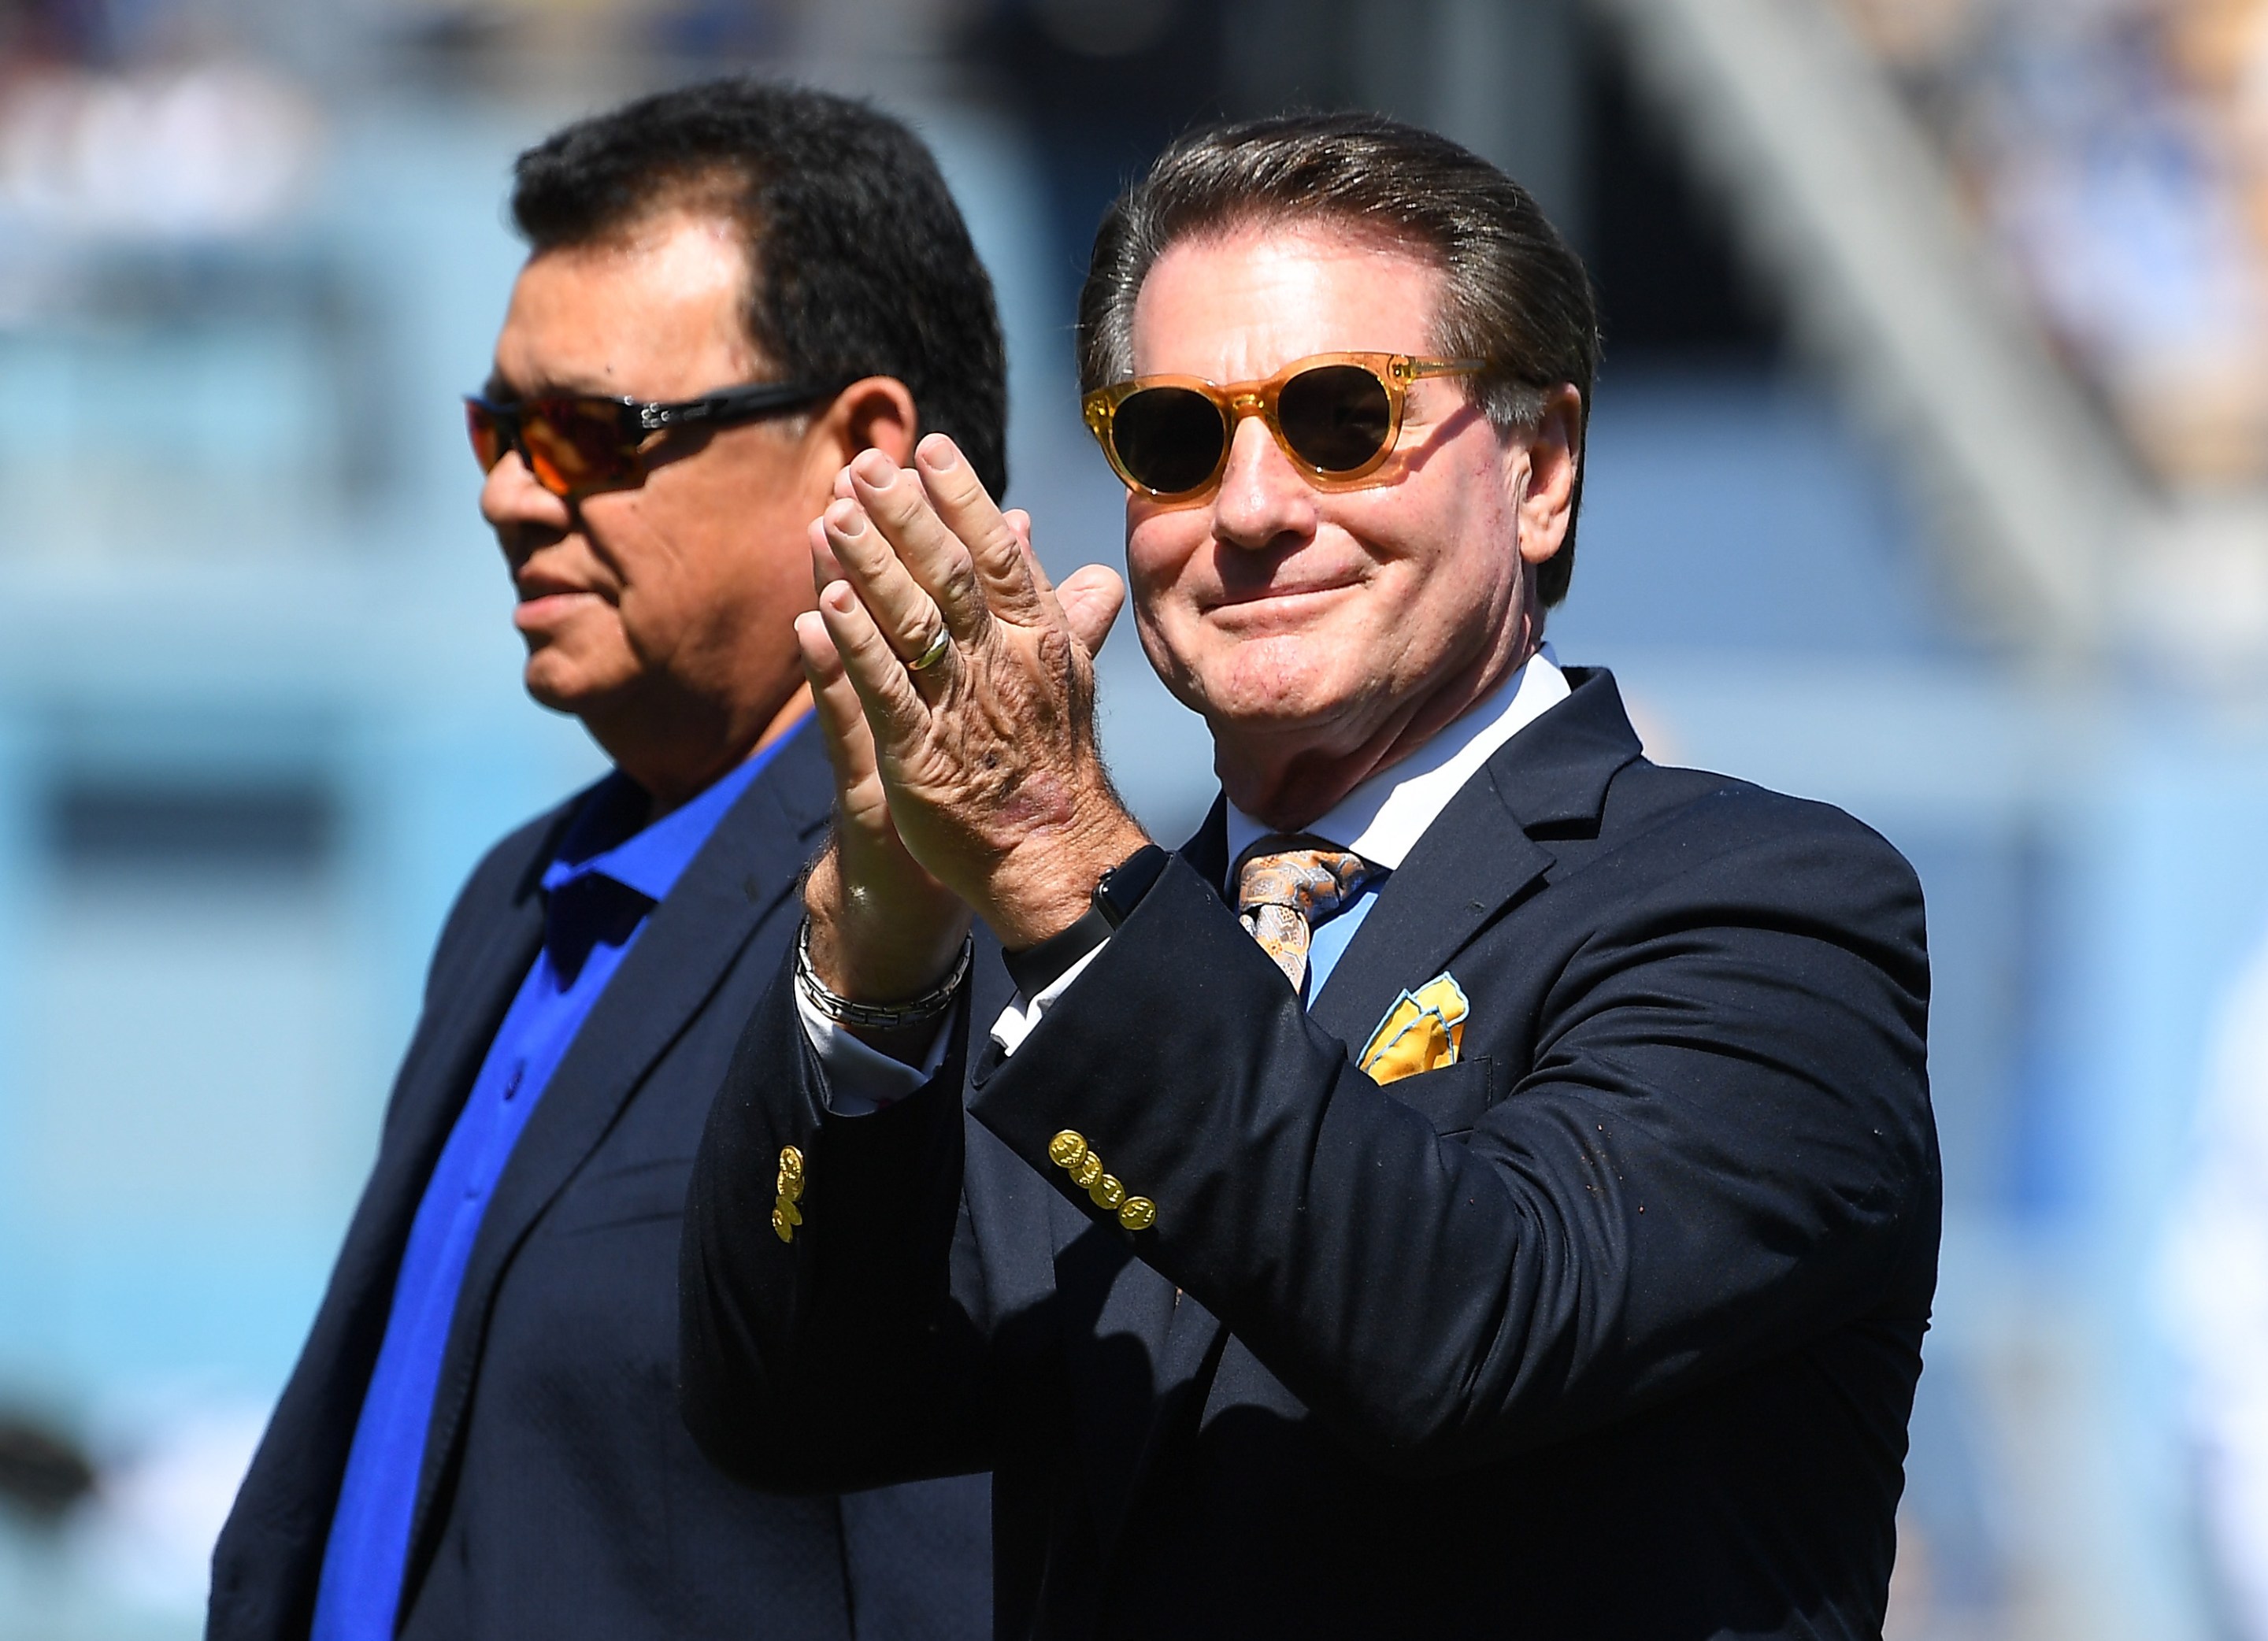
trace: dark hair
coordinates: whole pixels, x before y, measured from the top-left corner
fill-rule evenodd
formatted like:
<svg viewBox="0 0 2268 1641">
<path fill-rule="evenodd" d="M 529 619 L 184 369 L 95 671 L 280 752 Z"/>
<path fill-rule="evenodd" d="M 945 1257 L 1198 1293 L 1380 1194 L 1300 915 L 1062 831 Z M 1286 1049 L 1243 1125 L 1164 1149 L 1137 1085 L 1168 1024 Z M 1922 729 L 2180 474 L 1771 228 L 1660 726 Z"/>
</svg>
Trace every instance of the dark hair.
<svg viewBox="0 0 2268 1641">
<path fill-rule="evenodd" d="M 1594 299 L 1587 273 L 1526 190 L 1488 162 L 1444 137 L 1373 114 L 1291 114 L 1200 131 L 1174 143 L 1112 206 L 1101 225 L 1079 303 L 1077 354 L 1084 392 L 1131 376 L 1131 315 L 1141 284 L 1160 256 L 1176 241 L 1254 224 L 1329 219 L 1402 243 L 1441 267 L 1446 280 L 1432 344 L 1444 356 L 1482 357 L 1491 364 L 1467 391 L 1499 430 L 1533 428 L 1548 391 L 1569 384 L 1581 395 L 1580 431 L 1587 427 L 1600 343 Z M 1538 572 L 1538 590 L 1547 606 L 1565 597 L 1572 567 L 1573 519 L 1564 546 Z M 1579 461 L 1573 501 L 1580 507 L 1581 472 Z"/>
<path fill-rule="evenodd" d="M 931 152 L 904 125 L 858 100 L 752 77 L 732 77 L 659 93 L 568 126 L 519 156 L 511 204 L 512 219 L 535 251 L 599 243 L 670 209 L 714 214 L 737 224 L 747 248 L 750 276 L 745 320 L 750 341 L 785 379 L 832 387 L 870 374 L 896 377 L 911 391 L 924 430 L 951 435 L 996 498 L 1005 493 L 1006 394 L 1003 343 L 990 283 Z"/>
</svg>

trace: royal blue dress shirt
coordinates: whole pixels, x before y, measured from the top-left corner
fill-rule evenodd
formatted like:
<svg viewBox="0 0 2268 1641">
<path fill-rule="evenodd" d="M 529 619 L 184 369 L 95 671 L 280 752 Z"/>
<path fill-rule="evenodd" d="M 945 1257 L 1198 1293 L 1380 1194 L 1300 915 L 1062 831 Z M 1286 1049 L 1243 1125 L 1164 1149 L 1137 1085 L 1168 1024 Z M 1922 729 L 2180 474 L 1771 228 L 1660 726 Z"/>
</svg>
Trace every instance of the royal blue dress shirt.
<svg viewBox="0 0 2268 1641">
<path fill-rule="evenodd" d="M 789 738 L 784 735 L 684 806 L 647 826 L 648 795 L 620 773 L 607 776 L 584 801 L 541 880 L 547 901 L 543 942 L 498 1029 L 422 1198 L 402 1255 L 384 1339 L 364 1396 L 328 1537 L 315 1608 L 311 1641 L 392 1641 L 416 1496 L 443 1355 L 468 1262 L 486 1207 L 519 1135 L 574 1037 L 646 923 L 723 817 Z"/>
</svg>

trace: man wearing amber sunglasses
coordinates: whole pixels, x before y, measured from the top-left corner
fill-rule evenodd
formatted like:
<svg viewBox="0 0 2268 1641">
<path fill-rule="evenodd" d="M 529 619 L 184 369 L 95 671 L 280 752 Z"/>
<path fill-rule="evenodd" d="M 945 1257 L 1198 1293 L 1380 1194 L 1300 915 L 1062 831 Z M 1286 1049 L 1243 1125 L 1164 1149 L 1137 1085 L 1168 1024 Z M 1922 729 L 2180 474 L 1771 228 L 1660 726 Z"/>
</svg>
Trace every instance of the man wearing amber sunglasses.
<svg viewBox="0 0 2268 1641">
<path fill-rule="evenodd" d="M 903 127 L 861 106 L 810 92 L 734 81 L 672 92 L 568 128 L 519 158 L 512 209 L 533 250 L 513 288 L 489 379 L 465 408 L 535 700 L 582 720 L 615 772 L 498 844 L 474 872 L 445 928 L 370 1180 L 314 1327 L 217 1551 L 210 1633 L 217 1641 L 392 1641 L 392 1637 L 694 1637 L 908 1636 L 973 1640 L 989 1629 L 986 1488 L 960 1479 L 843 1498 L 765 1497 L 707 1465 L 676 1417 L 675 1249 L 691 1155 L 739 1030 L 800 919 L 797 879 L 825 828 L 833 787 L 798 659 L 792 622 L 814 600 L 806 534 L 845 462 L 868 448 L 904 461 L 923 430 L 947 432 L 993 488 L 1003 482 L 1004 368 L 989 283 L 932 158 Z"/>
<path fill-rule="evenodd" d="M 1939 1179 L 1924 1060 L 1927 973 L 1918 884 L 1895 850 L 1840 812 L 1646 760 L 1606 672 L 1557 665 L 1541 642 L 1545 609 L 1567 589 L 1596 335 L 1585 274 L 1523 191 L 1443 139 L 1364 115 L 1263 121 L 1178 143 L 1105 219 L 1081 305 L 1087 419 L 1128 489 L 1126 562 L 1140 638 L 1167 686 L 1210 725 L 1223 802 L 1177 854 L 1152 845 L 1112 793 L 1093 738 L 1091 652 L 1118 607 L 1117 578 L 1089 569 L 1052 592 L 962 451 L 928 438 L 910 465 L 863 453 L 817 532 L 827 584 L 798 631 L 841 778 L 839 835 L 808 882 L 806 934 L 755 1017 L 697 1164 L 684 1262 L 686 1415 L 719 1461 L 768 1484 L 816 1487 L 993 1466 L 1003 1637 L 1854 1637 L 1881 1634 L 1908 1414 L 1934 1278 Z"/>
</svg>

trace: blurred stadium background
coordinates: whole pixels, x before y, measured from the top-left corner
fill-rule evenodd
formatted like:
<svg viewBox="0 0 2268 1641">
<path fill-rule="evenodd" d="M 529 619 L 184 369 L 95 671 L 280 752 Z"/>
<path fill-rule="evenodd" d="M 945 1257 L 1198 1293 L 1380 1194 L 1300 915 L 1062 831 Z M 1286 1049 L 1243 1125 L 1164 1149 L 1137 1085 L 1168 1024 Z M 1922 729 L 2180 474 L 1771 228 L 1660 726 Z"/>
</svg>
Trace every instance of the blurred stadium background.
<svg viewBox="0 0 2268 1641">
<path fill-rule="evenodd" d="M 873 95 L 912 119 L 939 150 L 999 285 L 1013 360 L 1012 490 L 1057 568 L 1117 554 L 1118 490 L 1077 423 L 1066 325 L 1092 224 L 1119 180 L 1190 121 L 1301 104 L 1376 106 L 1449 132 L 1528 180 L 1597 272 L 1608 325 L 1580 573 L 1551 632 L 1561 659 L 1616 666 L 1654 753 L 1843 803 L 1897 842 L 1925 877 L 1937 976 L 1933 1063 L 1949 1188 L 1940 1310 L 1918 1404 L 1890 1633 L 1900 1641 L 2233 1636 L 2267 1553 L 2209 1484 L 2267 1439 L 2245 1384 L 2268 1376 L 2260 1270 L 2235 1233 L 2169 1230 L 2234 1148 L 2195 1126 L 2222 999 L 2268 924 L 2268 0 L 0 0 L 0 1641 L 190 1637 L 210 1540 L 311 1313 L 362 1174 L 446 898 L 485 843 L 600 767 L 580 732 L 520 698 L 507 584 L 480 522 L 454 394 L 478 383 L 519 254 L 500 216 L 510 156 L 554 123 L 636 91 L 743 64 Z M 1210 798 L 1205 743 L 1124 641 L 1105 656 L 1113 762 L 1147 820 L 1175 833 Z M 2213 1188 L 2268 1202 L 2241 1166 Z"/>
</svg>

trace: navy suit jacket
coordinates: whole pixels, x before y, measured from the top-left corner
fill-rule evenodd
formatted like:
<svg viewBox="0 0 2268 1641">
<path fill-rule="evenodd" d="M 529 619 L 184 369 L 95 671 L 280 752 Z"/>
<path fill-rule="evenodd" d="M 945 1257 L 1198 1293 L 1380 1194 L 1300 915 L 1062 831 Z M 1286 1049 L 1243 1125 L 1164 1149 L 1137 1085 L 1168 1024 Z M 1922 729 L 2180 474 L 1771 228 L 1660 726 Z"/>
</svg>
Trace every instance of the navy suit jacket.
<svg viewBox="0 0 2268 1641">
<path fill-rule="evenodd" d="M 1308 1009 L 1220 897 L 1225 845 L 1219 812 L 1011 1058 L 984 1035 L 1012 988 L 996 957 L 983 966 L 942 1077 L 878 1115 L 833 1116 L 783 976 L 757 1014 L 703 1142 L 686 1226 L 683 1355 L 687 1419 L 719 1461 L 768 1484 L 815 1489 L 994 1466 L 998 1635 L 1047 1637 L 1509 1637 L 1552 1641 L 1877 1636 L 1884 1611 L 1909 1414 L 1935 1276 L 1940 1177 L 1924 1062 L 1927 973 L 1918 885 L 1892 848 L 1837 810 L 1645 760 L 1607 673 L 1572 670 L 1572 695 L 1506 743 L 1452 801 L 1388 883 Z M 1470 1001 L 1457 1063 L 1379 1085 L 1351 1062 L 1397 998 L 1447 971 Z M 1156 1218 L 1130 1232 L 1049 1155 L 1072 1130 Z M 789 1247 L 770 1232 L 774 1156 L 789 1142 L 806 1153 L 805 1225 Z"/>
<path fill-rule="evenodd" d="M 978 1637 L 990 1629 L 986 1488 L 981 1477 L 845 1498 L 767 1497 L 725 1479 L 705 1462 L 676 1416 L 676 1250 L 691 1159 L 737 1037 L 799 924 L 799 876 L 829 820 L 832 790 L 820 735 L 805 730 L 749 787 L 659 906 L 556 1070 L 510 1159 L 478 1233 L 446 1349 L 421 1478 L 399 1628 L 404 1637 Z M 449 916 L 432 962 L 422 1016 L 392 1095 L 376 1161 L 318 1315 L 217 1548 L 208 1633 L 216 1641 L 301 1641 L 307 1635 L 328 1531 L 364 1394 L 387 1322 L 395 1271 L 422 1193 L 505 1010 L 534 960 L 543 923 L 538 879 L 578 806 L 573 800 L 502 841 L 477 867 Z"/>
</svg>

